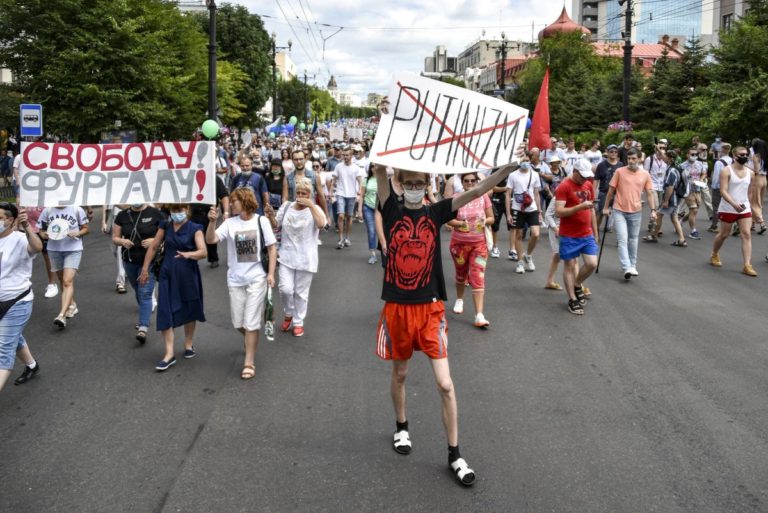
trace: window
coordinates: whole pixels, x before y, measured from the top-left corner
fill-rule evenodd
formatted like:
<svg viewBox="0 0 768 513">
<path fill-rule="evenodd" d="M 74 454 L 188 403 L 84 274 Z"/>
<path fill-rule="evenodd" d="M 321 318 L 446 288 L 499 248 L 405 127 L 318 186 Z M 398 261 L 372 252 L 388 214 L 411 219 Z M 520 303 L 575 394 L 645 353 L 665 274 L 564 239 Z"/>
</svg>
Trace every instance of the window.
<svg viewBox="0 0 768 513">
<path fill-rule="evenodd" d="M 722 19 L 722 23 L 721 30 L 725 32 L 730 32 L 732 26 L 733 18 L 733 13 L 729 13 L 731 14 L 724 15 Z"/>
</svg>

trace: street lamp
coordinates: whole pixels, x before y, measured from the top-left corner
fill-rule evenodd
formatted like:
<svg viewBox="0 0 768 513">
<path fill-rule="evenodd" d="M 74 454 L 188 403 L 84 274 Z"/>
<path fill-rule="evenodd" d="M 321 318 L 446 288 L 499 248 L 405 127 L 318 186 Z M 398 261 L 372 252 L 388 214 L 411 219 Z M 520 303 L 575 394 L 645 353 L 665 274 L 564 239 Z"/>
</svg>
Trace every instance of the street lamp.
<svg viewBox="0 0 768 513">
<path fill-rule="evenodd" d="M 217 101 L 217 73 L 216 69 L 217 65 L 216 51 L 217 53 L 216 36 L 216 13 L 217 7 L 214 0 L 206 0 L 206 5 L 209 11 L 209 42 L 208 47 L 209 53 L 208 80 L 208 119 L 218 120 L 217 113 L 218 108 Z"/>
<path fill-rule="evenodd" d="M 276 58 L 276 54 L 277 50 L 284 50 L 286 49 L 290 52 L 292 46 L 292 42 L 289 38 L 287 47 L 276 46 L 276 33 L 272 31 L 271 38 L 272 68 L 273 102 L 272 108 L 273 114 L 273 121 L 277 119 L 278 108 L 277 105 L 277 101 Z"/>
<path fill-rule="evenodd" d="M 494 46 L 496 50 L 496 55 L 501 61 L 501 76 L 499 82 L 499 87 L 503 92 L 505 98 L 505 86 L 506 58 L 508 49 L 513 47 L 520 48 L 520 44 L 518 43 L 513 44 L 508 41 L 504 32 L 501 32 L 501 44 Z M 487 50 L 491 47 L 490 43 L 486 42 Z"/>
</svg>

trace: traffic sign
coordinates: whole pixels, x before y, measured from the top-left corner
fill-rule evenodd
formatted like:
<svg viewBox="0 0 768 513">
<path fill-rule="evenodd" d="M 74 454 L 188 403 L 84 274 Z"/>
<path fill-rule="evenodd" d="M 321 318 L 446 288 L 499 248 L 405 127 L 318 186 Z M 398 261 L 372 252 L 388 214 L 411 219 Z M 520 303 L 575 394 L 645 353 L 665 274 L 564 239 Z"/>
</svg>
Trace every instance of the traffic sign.
<svg viewBox="0 0 768 513">
<path fill-rule="evenodd" d="M 20 135 L 23 137 L 43 137 L 43 112 L 42 105 L 38 104 L 20 104 L 20 124 L 21 128 Z"/>
</svg>

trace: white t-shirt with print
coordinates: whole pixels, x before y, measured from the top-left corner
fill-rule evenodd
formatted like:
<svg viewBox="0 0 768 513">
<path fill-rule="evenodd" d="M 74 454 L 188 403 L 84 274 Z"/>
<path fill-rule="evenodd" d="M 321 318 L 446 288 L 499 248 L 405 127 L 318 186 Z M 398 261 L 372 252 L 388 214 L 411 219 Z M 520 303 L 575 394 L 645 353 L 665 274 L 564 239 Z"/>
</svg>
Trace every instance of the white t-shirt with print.
<svg viewBox="0 0 768 513">
<path fill-rule="evenodd" d="M 317 243 L 319 232 L 311 211 L 308 207 L 298 210 L 294 208 L 295 202 L 286 202 L 280 208 L 277 215 L 278 222 L 282 230 L 279 258 L 280 264 L 292 269 L 316 273 L 318 268 L 318 248 Z M 323 213 L 323 224 L 327 223 Z"/>
<path fill-rule="evenodd" d="M 234 287 L 245 286 L 266 274 L 260 260 L 261 245 L 259 232 L 263 229 L 263 235 L 266 246 L 273 246 L 277 242 L 268 219 L 263 216 L 254 215 L 249 220 L 243 220 L 239 216 L 228 218 L 215 230 L 219 240 L 226 241 L 227 247 L 228 264 L 227 281 L 228 285 Z"/>
<path fill-rule="evenodd" d="M 589 161 L 593 166 L 597 166 L 603 158 L 602 154 L 599 150 L 591 151 L 593 150 L 588 150 L 584 152 L 583 157 Z"/>
<path fill-rule="evenodd" d="M 654 192 L 655 191 L 660 191 L 664 190 L 664 186 L 668 164 L 661 160 L 655 154 L 645 158 L 644 167 L 650 174 Z"/>
<path fill-rule="evenodd" d="M 343 162 L 337 165 L 332 174 L 336 183 L 336 195 L 341 197 L 350 198 L 356 197 L 359 191 L 359 178 L 364 175 L 362 171 L 357 165 L 353 163 L 348 166 Z"/>
<path fill-rule="evenodd" d="M 571 176 L 575 162 L 581 158 L 581 156 L 575 149 L 570 151 L 567 150 L 563 152 L 562 163 L 563 168 L 567 176 Z"/>
<path fill-rule="evenodd" d="M 27 250 L 28 244 L 26 235 L 22 232 L 15 231 L 4 237 L 0 238 L 0 301 L 7 301 L 15 298 L 31 287 L 31 279 L 34 256 L 30 256 Z M 19 301 L 30 301 L 35 297 L 31 291 Z"/>
<path fill-rule="evenodd" d="M 65 219 L 68 224 L 68 232 L 79 231 L 81 227 L 89 223 L 87 216 L 83 208 L 68 206 L 66 207 L 48 207 L 43 211 L 38 219 L 38 228 L 42 228 L 42 223 L 49 224 L 56 219 Z M 83 247 L 82 238 L 72 238 L 68 236 L 61 240 L 48 240 L 47 247 L 48 251 L 57 251 L 61 252 L 78 251 L 82 251 Z"/>
<path fill-rule="evenodd" d="M 511 190 L 512 199 L 511 204 L 511 210 L 521 210 L 522 206 L 522 194 L 527 191 L 533 200 L 531 204 L 525 208 L 525 212 L 533 212 L 538 210 L 537 202 L 538 200 L 537 195 L 534 190 L 539 187 L 540 177 L 537 172 L 530 170 L 524 173 L 518 169 L 510 174 L 507 180 L 507 188 Z"/>
</svg>

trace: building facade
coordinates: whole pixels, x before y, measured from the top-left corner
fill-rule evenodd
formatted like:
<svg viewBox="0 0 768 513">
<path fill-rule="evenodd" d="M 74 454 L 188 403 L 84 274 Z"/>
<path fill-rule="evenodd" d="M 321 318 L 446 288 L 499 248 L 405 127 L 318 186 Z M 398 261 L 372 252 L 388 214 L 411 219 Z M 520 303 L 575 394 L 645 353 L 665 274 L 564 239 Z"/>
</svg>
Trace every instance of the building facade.
<svg viewBox="0 0 768 513">
<path fill-rule="evenodd" d="M 724 6 L 732 15 L 739 16 L 743 11 L 743 6 L 740 10 L 735 4 L 743 4 L 744 0 L 632 0 L 633 14 L 632 43 L 651 44 L 660 41 L 664 34 L 682 41 L 697 36 L 704 45 L 716 45 L 722 17 L 720 13 L 723 4 L 733 4 Z M 625 13 L 628 2 L 621 5 L 615 0 L 572 0 L 572 13 L 575 21 L 590 30 L 593 40 L 608 41 L 618 41 L 623 40 L 622 34 L 625 28 Z"/>
</svg>

